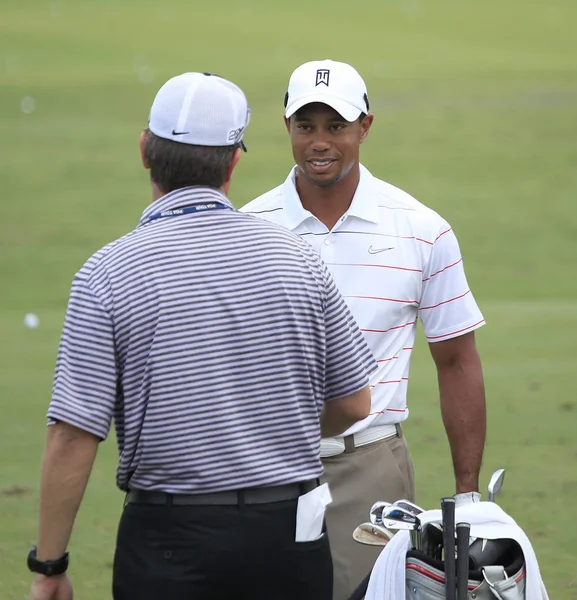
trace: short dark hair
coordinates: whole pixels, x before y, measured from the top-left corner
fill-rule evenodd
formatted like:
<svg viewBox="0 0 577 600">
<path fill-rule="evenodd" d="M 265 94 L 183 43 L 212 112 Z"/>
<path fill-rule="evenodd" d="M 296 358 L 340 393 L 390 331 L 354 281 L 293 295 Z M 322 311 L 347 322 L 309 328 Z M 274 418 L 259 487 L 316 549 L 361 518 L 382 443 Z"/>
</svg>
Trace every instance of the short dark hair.
<svg viewBox="0 0 577 600">
<path fill-rule="evenodd" d="M 234 152 L 241 144 L 226 146 L 204 146 L 180 143 L 157 136 L 147 128 L 144 146 L 144 158 L 150 168 L 152 181 L 165 193 L 189 186 L 205 186 L 219 188 L 224 184 L 232 159 Z"/>
</svg>

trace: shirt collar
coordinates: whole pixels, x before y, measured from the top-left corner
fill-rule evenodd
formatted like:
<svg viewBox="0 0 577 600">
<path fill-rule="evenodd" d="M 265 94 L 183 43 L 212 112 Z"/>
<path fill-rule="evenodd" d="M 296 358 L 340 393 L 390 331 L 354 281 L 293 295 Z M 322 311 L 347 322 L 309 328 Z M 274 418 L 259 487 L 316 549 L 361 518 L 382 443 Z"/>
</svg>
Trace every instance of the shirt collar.
<svg viewBox="0 0 577 600">
<path fill-rule="evenodd" d="M 190 206 L 198 203 L 217 202 L 225 205 L 234 208 L 232 204 L 222 191 L 218 189 L 202 186 L 191 186 L 172 191 L 153 202 L 145 209 L 141 217 L 141 221 L 156 213 L 186 206 Z"/>
<path fill-rule="evenodd" d="M 282 197 L 284 213 L 284 224 L 288 229 L 293 230 L 297 228 L 302 223 L 309 218 L 314 218 L 311 212 L 304 208 L 298 195 L 296 188 L 296 175 L 297 167 L 295 166 L 290 172 L 283 185 L 282 190 Z"/>
<path fill-rule="evenodd" d="M 374 178 L 370 171 L 360 164 L 360 179 L 351 204 L 347 213 L 348 216 L 353 216 L 363 220 L 378 224 L 379 220 L 378 204 L 375 198 L 374 187 Z"/>
<path fill-rule="evenodd" d="M 356 217 L 360 219 L 374 223 L 378 223 L 378 206 L 374 199 L 373 190 L 373 175 L 362 165 L 360 165 L 360 179 L 352 201 L 346 215 Z M 285 222 L 285 226 L 292 230 L 296 229 L 299 225 L 309 218 L 314 218 L 313 214 L 304 208 L 298 195 L 295 181 L 297 168 L 295 165 L 289 174 L 282 187 L 282 194 Z"/>
</svg>

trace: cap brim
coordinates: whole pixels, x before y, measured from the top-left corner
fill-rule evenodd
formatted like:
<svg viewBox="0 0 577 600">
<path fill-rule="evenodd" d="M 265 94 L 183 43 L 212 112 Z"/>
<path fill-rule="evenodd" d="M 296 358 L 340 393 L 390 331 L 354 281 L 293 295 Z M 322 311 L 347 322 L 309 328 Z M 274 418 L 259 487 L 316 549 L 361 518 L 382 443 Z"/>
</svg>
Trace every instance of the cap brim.
<svg viewBox="0 0 577 600">
<path fill-rule="evenodd" d="M 328 105 L 339 113 L 346 121 L 351 122 L 355 121 L 360 117 L 362 110 L 345 101 L 334 97 L 321 94 L 315 94 L 298 99 L 288 105 L 285 112 L 285 116 L 289 118 L 302 107 L 312 103 L 322 103 Z"/>
</svg>

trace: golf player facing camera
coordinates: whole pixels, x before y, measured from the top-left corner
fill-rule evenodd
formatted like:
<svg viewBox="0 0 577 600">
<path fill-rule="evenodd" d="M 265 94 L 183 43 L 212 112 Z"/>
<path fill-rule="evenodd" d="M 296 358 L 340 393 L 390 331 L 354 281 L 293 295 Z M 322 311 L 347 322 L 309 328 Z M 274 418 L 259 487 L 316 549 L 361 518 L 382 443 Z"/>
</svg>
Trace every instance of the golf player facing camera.
<svg viewBox="0 0 577 600">
<path fill-rule="evenodd" d="M 400 189 L 376 178 L 359 161 L 359 151 L 373 124 L 365 82 L 351 65 L 329 60 L 304 63 L 291 74 L 285 99 L 285 122 L 296 163 L 284 183 L 244 206 L 242 210 L 290 229 L 312 245 L 326 263 L 380 366 L 370 381 L 372 401 L 370 416 L 348 429 L 343 436 L 324 438 L 321 449 L 326 479 L 330 484 L 334 501 L 327 510 L 335 577 L 334 599 L 345 600 L 371 568 L 380 549 L 356 544 L 351 535 L 356 526 L 366 520 L 370 507 L 375 500 L 393 501 L 414 496 L 413 463 L 400 425 L 408 418 L 407 391 L 411 353 L 414 345 L 417 320 L 421 320 L 437 370 L 442 415 L 452 454 L 458 503 L 478 501 L 478 479 L 485 439 L 486 420 L 483 375 L 473 332 L 485 323 L 466 281 L 458 242 L 448 222 Z"/>
<path fill-rule="evenodd" d="M 153 200 L 132 232 L 103 248 L 88 260 L 74 278 L 58 355 L 41 483 L 39 539 L 28 555 L 28 566 L 35 574 L 30 600 L 71 600 L 72 588 L 66 575 L 71 529 L 86 486 L 100 440 L 106 439 L 114 419 L 119 451 L 117 486 L 127 493 L 118 531 L 113 572 L 114 600 L 229 600 L 233 598 L 331 600 L 333 580 L 329 540 L 324 530 L 323 507 L 331 498 L 321 484 L 320 437 L 340 434 L 368 415 L 370 406 L 369 376 L 378 367 L 346 304 L 317 253 L 304 240 L 284 228 L 235 210 L 226 196 L 244 147 L 243 137 L 251 114 L 243 92 L 235 84 L 210 73 L 187 73 L 169 80 L 156 95 L 140 145 L 143 166 L 150 171 Z M 74 559 L 95 567 L 94 557 L 87 554 Z"/>
</svg>

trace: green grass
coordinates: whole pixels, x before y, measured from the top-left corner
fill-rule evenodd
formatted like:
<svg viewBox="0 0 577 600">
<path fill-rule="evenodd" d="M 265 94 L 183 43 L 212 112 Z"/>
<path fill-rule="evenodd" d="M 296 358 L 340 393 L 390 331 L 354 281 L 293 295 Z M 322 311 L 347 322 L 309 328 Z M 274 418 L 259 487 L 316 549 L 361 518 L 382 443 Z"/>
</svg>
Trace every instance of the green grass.
<svg viewBox="0 0 577 600">
<path fill-rule="evenodd" d="M 577 44 L 574 33 L 577 5 L 573 0 L 443 0 L 295 1 L 289 6 L 263 0 L 213 2 L 129 0 L 3 0 L 0 11 L 0 327 L 0 599 L 24 600 L 30 580 L 23 558 L 35 538 L 38 478 L 55 355 L 72 275 L 93 251 L 132 228 L 149 199 L 148 183 L 139 163 L 137 140 L 157 88 L 172 75 L 189 70 L 211 70 L 234 80 L 245 89 L 254 114 L 246 139 L 250 151 L 242 160 L 230 196 L 238 206 L 283 180 L 292 163 L 288 141 L 282 125 L 282 99 L 289 74 L 302 61 L 328 57 L 353 63 L 366 78 L 375 121 L 362 158 L 374 174 L 403 188 L 440 212 L 458 231 L 469 279 L 489 324 L 478 333 L 487 384 L 489 429 L 483 477 L 484 487 L 492 470 L 504 466 L 508 471 L 500 501 L 531 537 L 551 599 L 577 599 L 576 530 L 572 517 L 543 519 L 543 504 L 566 511 L 576 504 L 577 465 L 577 283 L 574 275 L 577 252 L 577 211 L 573 204 L 577 182 Z M 114 487 L 116 451 L 113 438 L 103 445 L 73 534 L 71 576 L 80 600 L 108 599 L 115 531 L 123 497 Z M 434 369 L 421 334 L 414 359 L 410 387 L 411 417 L 406 428 L 416 465 L 419 502 L 433 508 L 452 489 L 448 447 L 440 422 Z M 38 313 L 42 324 L 36 331 L 23 328 L 25 312 Z M 24 97 L 34 98 L 34 111 L 24 114 L 20 106 Z"/>
</svg>

